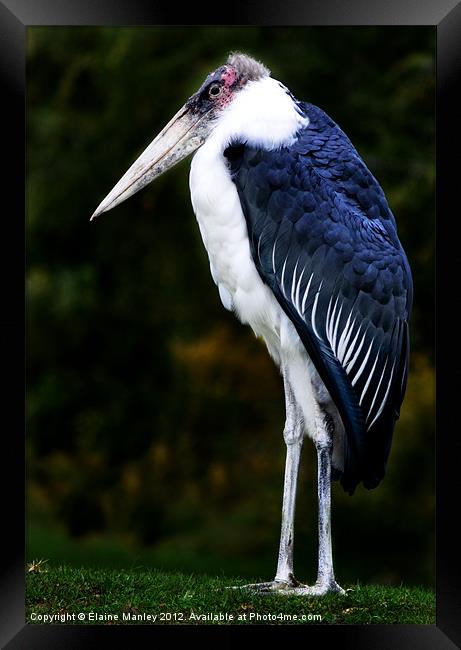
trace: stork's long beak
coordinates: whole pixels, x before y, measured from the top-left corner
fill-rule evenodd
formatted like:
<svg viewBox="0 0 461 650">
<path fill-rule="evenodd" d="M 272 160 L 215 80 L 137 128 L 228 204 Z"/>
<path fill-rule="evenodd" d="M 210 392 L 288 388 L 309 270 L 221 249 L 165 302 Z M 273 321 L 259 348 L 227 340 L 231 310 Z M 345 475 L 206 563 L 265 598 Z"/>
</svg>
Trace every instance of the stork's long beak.
<svg viewBox="0 0 461 650">
<path fill-rule="evenodd" d="M 170 121 L 132 165 L 98 207 L 92 215 L 91 220 L 119 204 L 140 190 L 170 168 L 190 154 L 203 144 L 209 131 L 209 117 L 207 113 L 203 114 L 193 113 L 187 102 Z"/>
</svg>

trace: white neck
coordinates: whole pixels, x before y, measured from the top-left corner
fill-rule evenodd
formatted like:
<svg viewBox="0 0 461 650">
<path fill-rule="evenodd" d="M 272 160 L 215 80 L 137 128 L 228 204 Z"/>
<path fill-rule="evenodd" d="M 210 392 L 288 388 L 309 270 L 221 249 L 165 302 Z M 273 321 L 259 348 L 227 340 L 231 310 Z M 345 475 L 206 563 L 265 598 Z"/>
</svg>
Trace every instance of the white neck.
<svg viewBox="0 0 461 650">
<path fill-rule="evenodd" d="M 293 143 L 296 132 L 302 127 L 308 125 L 308 119 L 300 115 L 292 98 L 281 83 L 270 77 L 265 77 L 257 81 L 249 81 L 244 88 L 238 92 L 229 105 L 222 112 L 217 120 L 209 139 L 222 150 L 233 141 L 245 141 L 251 146 L 261 146 L 266 149 L 273 149 Z"/>
</svg>

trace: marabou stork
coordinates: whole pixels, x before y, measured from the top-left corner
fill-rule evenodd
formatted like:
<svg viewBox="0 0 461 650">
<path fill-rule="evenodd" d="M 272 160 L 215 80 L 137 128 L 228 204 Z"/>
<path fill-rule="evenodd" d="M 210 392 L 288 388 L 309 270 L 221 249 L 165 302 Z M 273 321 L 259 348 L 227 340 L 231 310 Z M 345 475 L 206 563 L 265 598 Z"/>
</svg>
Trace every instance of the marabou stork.
<svg viewBox="0 0 461 650">
<path fill-rule="evenodd" d="M 322 595 L 328 592 L 345 593 L 334 578 L 330 520 L 331 481 L 338 479 L 350 495 L 361 482 L 368 490 L 377 486 L 383 478 L 395 424 L 406 388 L 409 348 L 408 323 L 412 300 L 412 280 L 408 262 L 396 232 L 396 222 L 381 188 L 344 132 L 324 111 L 312 104 L 298 101 L 284 85 L 271 77 L 267 67 L 245 54 L 232 53 L 224 65 L 213 71 L 123 176 L 93 214 L 92 219 L 122 202 L 195 150 L 190 173 L 191 200 L 222 303 L 264 341 L 283 378 L 286 406 L 285 442 L 286 458 L 280 545 L 275 579 L 271 582 L 246 586 L 265 591 L 278 590 L 285 594 Z M 294 578 L 293 549 L 296 488 L 301 449 L 305 435 L 314 440 L 318 461 L 319 536 L 318 577 L 314 586 L 303 585 Z"/>
</svg>

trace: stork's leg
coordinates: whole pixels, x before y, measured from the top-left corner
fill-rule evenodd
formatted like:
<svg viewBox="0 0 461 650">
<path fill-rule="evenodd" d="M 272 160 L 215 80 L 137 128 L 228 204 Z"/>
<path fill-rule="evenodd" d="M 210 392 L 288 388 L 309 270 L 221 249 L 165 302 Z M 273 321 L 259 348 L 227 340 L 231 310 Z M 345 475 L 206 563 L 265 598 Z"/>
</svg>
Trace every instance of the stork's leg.
<svg viewBox="0 0 461 650">
<path fill-rule="evenodd" d="M 301 585 L 293 578 L 292 549 L 283 542 L 291 537 L 284 535 L 284 527 L 282 523 L 282 536 L 280 550 L 279 567 L 275 582 L 258 586 L 264 591 L 272 591 L 278 587 L 280 594 L 304 596 L 320 596 L 330 593 L 346 594 L 344 590 L 339 586 L 335 580 L 333 568 L 331 530 L 331 470 L 333 421 L 329 415 L 318 405 L 316 420 L 316 432 L 315 443 L 317 451 L 318 467 L 318 483 L 319 517 L 318 523 L 319 537 L 318 573 L 316 584 L 312 586 Z M 291 510 L 285 508 L 285 497 L 287 497 L 287 506 L 291 502 L 288 496 L 289 492 L 285 486 L 284 503 L 284 513 L 283 522 L 289 525 Z M 287 471 L 285 485 L 291 482 Z M 278 583 L 279 569 L 281 573 L 282 582 Z M 293 532 L 292 525 L 287 530 Z M 294 500 L 292 514 L 294 515 Z M 288 467 L 288 453 L 287 455 L 287 469 Z M 287 451 L 289 447 L 287 443 Z"/>
<path fill-rule="evenodd" d="M 284 591 L 287 595 L 320 596 L 330 593 L 346 594 L 344 590 L 339 586 L 335 580 L 333 568 L 331 532 L 331 463 L 333 443 L 332 439 L 333 431 L 333 421 L 328 413 L 318 405 L 316 420 L 316 430 L 315 443 L 317 451 L 318 467 L 318 488 L 319 510 L 318 528 L 319 534 L 318 576 L 315 585 L 311 586 L 300 585 Z"/>
<path fill-rule="evenodd" d="M 329 414 L 317 403 L 315 426 L 316 431 L 315 440 L 318 463 L 319 535 L 318 575 L 315 585 L 307 586 L 298 582 L 293 574 L 293 548 L 295 504 L 298 472 L 304 432 L 304 424 L 302 415 L 285 372 L 284 379 L 286 402 L 286 422 L 284 432 L 284 437 L 287 449 L 282 514 L 282 525 L 277 572 L 274 581 L 270 582 L 246 585 L 245 587 L 262 592 L 271 593 L 277 592 L 286 595 L 311 596 L 320 596 L 330 593 L 345 594 L 344 590 L 335 581 L 333 567 L 331 533 L 331 463 L 333 444 L 333 421 Z"/>
<path fill-rule="evenodd" d="M 293 562 L 294 528 L 294 523 L 298 474 L 303 441 L 304 427 L 303 419 L 299 408 L 296 403 L 292 389 L 285 376 L 286 418 L 284 433 L 284 438 L 286 446 L 286 456 L 284 486 L 282 510 L 282 523 L 277 570 L 274 582 L 298 587 L 299 583 L 294 577 Z"/>
<path fill-rule="evenodd" d="M 294 576 L 293 565 L 294 521 L 298 473 L 304 433 L 304 424 L 301 410 L 297 404 L 291 387 L 285 372 L 283 372 L 286 406 L 286 419 L 284 431 L 284 438 L 286 446 L 286 456 L 282 514 L 282 523 L 277 570 L 275 580 L 270 582 L 246 585 L 246 587 L 263 591 L 283 590 L 292 588 L 301 585 Z"/>
<path fill-rule="evenodd" d="M 316 420 L 317 437 L 315 442 L 317 451 L 318 467 L 318 489 L 319 511 L 318 526 L 319 536 L 318 572 L 316 584 L 310 588 L 311 595 L 322 595 L 329 592 L 346 593 L 335 581 L 333 566 L 331 531 L 331 463 L 333 443 L 332 438 L 332 431 L 333 425 L 331 417 L 325 411 L 320 411 Z"/>
<path fill-rule="evenodd" d="M 331 547 L 331 463 L 332 441 L 325 443 L 321 442 L 316 444 L 317 449 L 318 477 L 319 517 L 319 561 L 317 579 L 313 591 L 320 595 L 330 592 L 345 593 L 335 580 L 335 575 L 333 569 L 333 557 Z"/>
</svg>

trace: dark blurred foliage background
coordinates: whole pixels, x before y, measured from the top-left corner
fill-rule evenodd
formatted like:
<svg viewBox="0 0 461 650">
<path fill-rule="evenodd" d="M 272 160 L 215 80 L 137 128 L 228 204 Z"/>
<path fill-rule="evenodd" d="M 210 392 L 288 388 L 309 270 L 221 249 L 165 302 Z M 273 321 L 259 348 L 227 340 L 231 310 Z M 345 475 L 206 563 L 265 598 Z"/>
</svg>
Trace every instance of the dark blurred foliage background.
<svg viewBox="0 0 461 650">
<path fill-rule="evenodd" d="M 222 308 L 190 204 L 187 160 L 129 201 L 90 224 L 91 213 L 131 163 L 212 69 L 223 63 L 230 50 L 243 50 L 264 61 L 298 98 L 320 105 L 345 130 L 386 192 L 413 270 L 415 285 L 410 381 L 384 482 L 371 493 L 360 487 L 352 499 L 334 484 L 333 535 L 338 580 L 433 584 L 434 560 L 434 279 L 434 29 L 430 28 L 28 28 L 27 159 L 27 414 L 28 556 L 75 564 L 138 565 L 269 578 L 274 574 L 278 546 L 284 463 L 282 383 L 262 343 Z M 313 581 L 316 572 L 317 514 L 314 447 L 306 441 L 297 512 L 296 564 L 298 577 Z"/>
</svg>

